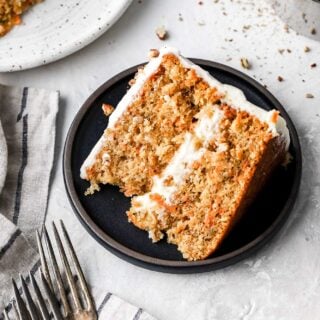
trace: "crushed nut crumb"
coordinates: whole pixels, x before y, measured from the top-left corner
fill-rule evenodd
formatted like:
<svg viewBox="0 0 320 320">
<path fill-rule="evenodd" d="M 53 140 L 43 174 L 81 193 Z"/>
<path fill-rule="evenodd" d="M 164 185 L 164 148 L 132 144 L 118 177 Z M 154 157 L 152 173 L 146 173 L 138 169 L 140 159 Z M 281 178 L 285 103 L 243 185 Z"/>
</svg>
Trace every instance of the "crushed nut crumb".
<svg viewBox="0 0 320 320">
<path fill-rule="evenodd" d="M 114 111 L 114 107 L 112 105 L 105 103 L 102 104 L 102 109 L 105 115 L 108 116 Z"/>
<path fill-rule="evenodd" d="M 150 49 L 149 52 L 149 56 L 148 54 L 149 58 L 153 58 L 158 57 L 160 53 L 159 50 L 155 49 Z"/>
<path fill-rule="evenodd" d="M 307 46 L 305 46 L 304 51 L 305 52 L 310 52 L 310 48 Z"/>
<path fill-rule="evenodd" d="M 279 82 L 285 81 L 283 80 L 285 79 L 281 76 L 278 76 L 278 78 L 277 78 Z"/>
<path fill-rule="evenodd" d="M 278 49 L 278 51 L 281 55 L 282 53 L 283 55 L 284 49 Z"/>
<path fill-rule="evenodd" d="M 314 68 L 318 65 L 316 63 L 312 63 L 310 66 L 312 68 Z"/>
<path fill-rule="evenodd" d="M 164 40 L 167 39 L 168 35 L 166 30 L 164 26 L 160 26 L 162 27 L 158 27 L 156 30 L 156 34 L 160 40 Z"/>
<path fill-rule="evenodd" d="M 134 84 L 136 81 L 136 79 L 135 78 L 131 79 L 128 83 L 129 86 L 135 85 Z"/>
<path fill-rule="evenodd" d="M 241 62 L 241 66 L 245 69 L 249 69 L 251 68 L 251 64 L 249 62 L 247 58 L 241 58 L 240 61 Z"/>
<path fill-rule="evenodd" d="M 302 17 L 305 23 L 309 22 L 308 21 L 306 18 L 306 13 L 302 13 Z"/>
<path fill-rule="evenodd" d="M 316 29 L 314 28 L 313 27 L 310 31 L 311 34 L 314 35 L 317 33 Z"/>
<path fill-rule="evenodd" d="M 305 96 L 305 97 L 310 99 L 314 98 L 314 95 L 310 93 L 307 93 Z"/>
</svg>

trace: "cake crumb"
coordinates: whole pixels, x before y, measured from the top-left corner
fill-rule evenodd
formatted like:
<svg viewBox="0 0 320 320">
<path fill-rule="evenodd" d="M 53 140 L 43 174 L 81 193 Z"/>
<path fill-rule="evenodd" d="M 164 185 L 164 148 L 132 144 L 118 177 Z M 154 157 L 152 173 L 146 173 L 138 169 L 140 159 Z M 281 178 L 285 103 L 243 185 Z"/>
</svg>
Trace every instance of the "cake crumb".
<svg viewBox="0 0 320 320">
<path fill-rule="evenodd" d="M 314 28 L 313 27 L 310 31 L 311 34 L 314 35 L 317 33 L 316 29 Z"/>
<path fill-rule="evenodd" d="M 105 116 L 109 116 L 114 110 L 114 107 L 112 105 L 105 103 L 102 104 L 102 109 L 105 115 Z"/>
<path fill-rule="evenodd" d="M 251 68 L 251 64 L 249 63 L 248 59 L 243 57 L 243 58 L 240 59 L 241 65 L 244 69 L 249 69 Z"/>
<path fill-rule="evenodd" d="M 169 175 L 164 181 L 164 185 L 167 186 L 172 186 L 174 184 L 174 180 L 172 175 Z"/>
<path fill-rule="evenodd" d="M 314 68 L 318 65 L 316 63 L 312 63 L 310 66 L 312 68 Z"/>
<path fill-rule="evenodd" d="M 305 45 L 304 52 L 308 53 L 306 52 L 310 52 L 310 47 L 306 46 Z"/>
<path fill-rule="evenodd" d="M 315 98 L 314 97 L 314 95 L 310 93 L 308 93 L 304 96 L 309 99 Z"/>
<path fill-rule="evenodd" d="M 283 55 L 284 49 L 278 49 L 278 51 L 281 55 L 282 53 Z"/>
<path fill-rule="evenodd" d="M 160 53 L 159 50 L 155 49 L 150 49 L 149 52 L 149 56 L 148 54 L 149 58 L 153 58 L 158 57 Z"/>
<path fill-rule="evenodd" d="M 287 168 L 289 164 L 291 164 L 293 160 L 293 156 L 288 152 L 286 152 L 285 157 L 282 164 L 281 165 L 286 168 Z"/>
<path fill-rule="evenodd" d="M 277 78 L 279 82 L 283 82 L 284 80 L 285 79 L 281 76 L 277 76 L 279 77 Z"/>
<path fill-rule="evenodd" d="M 133 79 L 131 79 L 128 83 L 128 84 L 130 87 L 135 84 L 136 80 L 134 77 Z"/>
<path fill-rule="evenodd" d="M 162 27 L 158 27 L 156 30 L 156 34 L 160 40 L 166 40 L 168 36 L 168 34 L 164 26 L 160 26 Z"/>
</svg>

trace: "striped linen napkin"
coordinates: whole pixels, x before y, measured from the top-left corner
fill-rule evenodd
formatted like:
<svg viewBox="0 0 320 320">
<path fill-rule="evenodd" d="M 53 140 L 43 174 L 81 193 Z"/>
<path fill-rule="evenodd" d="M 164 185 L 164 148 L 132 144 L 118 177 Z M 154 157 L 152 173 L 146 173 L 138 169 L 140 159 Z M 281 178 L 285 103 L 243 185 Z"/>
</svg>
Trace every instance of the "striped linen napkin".
<svg viewBox="0 0 320 320">
<path fill-rule="evenodd" d="M 54 158 L 54 151 L 56 119 L 58 108 L 59 93 L 36 88 L 17 88 L 0 85 L 0 320 L 3 308 L 7 309 L 10 316 L 11 306 L 9 302 L 12 297 L 11 282 L 12 277 L 17 279 L 19 273 L 28 274 L 29 271 L 37 277 L 40 264 L 35 241 L 35 230 L 40 228 L 46 220 L 46 213 L 50 176 Z M 108 292 L 102 287 L 96 292 L 92 292 L 98 309 L 99 319 L 108 320 L 156 320 L 141 309 Z M 29 276 L 25 282 L 30 283 Z"/>
<path fill-rule="evenodd" d="M 58 92 L 50 92 L 42 89 L 24 88 L 17 88 L 0 85 L 0 225 L 0 308 L 7 302 L 12 294 L 11 287 L 11 278 L 16 277 L 21 272 L 25 272 L 35 265 L 38 260 L 34 235 L 36 229 L 40 228 L 44 221 L 47 203 L 49 182 L 54 153 L 56 115 L 58 110 Z"/>
</svg>

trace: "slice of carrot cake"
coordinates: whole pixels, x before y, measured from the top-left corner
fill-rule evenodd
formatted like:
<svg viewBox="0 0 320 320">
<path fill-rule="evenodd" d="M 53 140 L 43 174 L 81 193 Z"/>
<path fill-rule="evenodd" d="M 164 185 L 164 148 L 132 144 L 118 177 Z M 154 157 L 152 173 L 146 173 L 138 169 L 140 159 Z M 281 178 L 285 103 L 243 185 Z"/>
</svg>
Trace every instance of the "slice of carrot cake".
<svg viewBox="0 0 320 320">
<path fill-rule="evenodd" d="M 289 134 L 284 120 L 276 110 L 266 111 L 248 102 L 241 90 L 228 85 L 222 84 L 201 68 L 181 56 L 176 49 L 164 48 L 135 77 L 134 83 L 109 118 L 109 124 L 103 135 L 84 163 L 81 169 L 81 177 L 91 182 L 89 193 L 99 189 L 99 184 L 111 183 L 118 186 L 128 196 L 133 196 L 131 209 L 127 212 L 130 223 L 149 232 L 149 237 L 155 242 L 167 235 L 167 241 L 177 245 L 184 258 L 190 260 L 204 259 L 216 250 L 223 240 L 257 194 L 274 168 L 283 161 L 290 142 Z"/>
</svg>

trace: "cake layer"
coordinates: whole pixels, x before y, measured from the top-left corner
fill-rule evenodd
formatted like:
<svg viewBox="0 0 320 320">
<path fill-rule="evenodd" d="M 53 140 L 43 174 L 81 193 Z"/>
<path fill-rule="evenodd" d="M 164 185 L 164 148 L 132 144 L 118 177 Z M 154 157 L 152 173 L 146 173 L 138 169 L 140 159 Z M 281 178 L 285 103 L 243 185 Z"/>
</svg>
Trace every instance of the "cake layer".
<svg viewBox="0 0 320 320">
<path fill-rule="evenodd" d="M 132 198 L 132 206 L 128 213 L 129 220 L 138 227 L 147 231 L 154 242 L 158 241 L 166 234 L 169 243 L 177 244 L 185 259 L 192 260 L 197 260 L 205 258 L 214 252 L 260 189 L 272 171 L 284 158 L 286 147 L 286 142 L 281 136 L 275 137 L 271 134 L 267 124 L 243 111 L 236 110 L 226 105 L 206 107 L 206 114 L 199 114 L 199 120 L 191 138 L 187 138 L 174 157 L 172 162 L 160 176 L 154 177 L 154 183 L 150 193 Z M 205 124 L 211 126 L 211 135 L 201 135 L 201 131 Z"/>
<path fill-rule="evenodd" d="M 127 196 L 135 194 L 142 194 L 150 190 L 153 176 L 159 174 L 167 166 L 175 152 L 183 142 L 185 132 L 190 130 L 195 120 L 194 117 L 204 105 L 216 103 L 220 98 L 215 89 L 198 76 L 193 69 L 186 69 L 180 62 L 178 57 L 172 54 L 163 55 L 157 67 L 152 66 L 152 74 L 146 76 L 150 71 L 150 65 L 137 76 L 136 82 L 110 117 L 109 124 L 102 138 L 82 167 L 82 177 L 88 179 L 92 185 L 91 190 L 97 189 L 99 183 L 108 183 L 118 185 Z"/>
<path fill-rule="evenodd" d="M 99 190 L 99 184 L 111 184 L 118 185 L 127 196 L 144 193 L 150 191 L 153 176 L 159 174 L 167 165 L 175 152 L 183 141 L 185 131 L 189 130 L 192 125 L 194 115 L 208 103 L 213 104 L 217 102 L 230 105 L 234 108 L 245 111 L 268 124 L 268 129 L 274 136 L 281 135 L 289 147 L 289 134 L 284 120 L 277 116 L 277 111 L 266 111 L 254 105 L 247 101 L 242 91 L 234 87 L 222 84 L 201 68 L 179 55 L 178 50 L 171 48 L 162 48 L 158 57 L 151 59 L 144 69 L 139 71 L 131 88 L 122 99 L 110 117 L 107 129 L 81 167 L 81 177 L 91 182 L 89 193 Z"/>
</svg>

